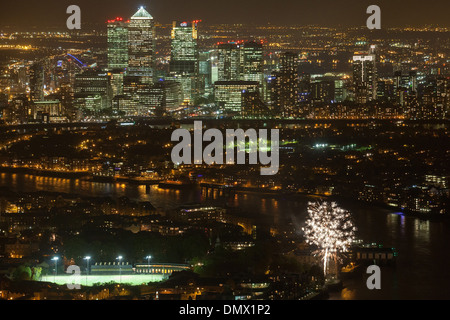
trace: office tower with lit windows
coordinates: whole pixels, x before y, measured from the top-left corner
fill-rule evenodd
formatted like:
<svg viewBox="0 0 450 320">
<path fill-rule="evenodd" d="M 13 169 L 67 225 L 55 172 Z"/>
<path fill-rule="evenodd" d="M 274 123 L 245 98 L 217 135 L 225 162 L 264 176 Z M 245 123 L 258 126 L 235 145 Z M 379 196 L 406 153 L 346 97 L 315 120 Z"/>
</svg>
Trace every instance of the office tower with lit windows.
<svg viewBox="0 0 450 320">
<path fill-rule="evenodd" d="M 89 69 L 75 76 L 74 91 L 74 106 L 80 110 L 94 112 L 98 112 L 111 107 L 112 96 L 111 79 L 110 75 L 104 72 Z"/>
<path fill-rule="evenodd" d="M 243 43 L 241 42 L 231 42 L 218 45 L 218 81 L 257 81 L 262 85 L 264 80 L 263 65 L 263 48 L 262 44 L 252 41 Z"/>
<path fill-rule="evenodd" d="M 42 64 L 38 62 L 36 62 L 30 67 L 29 72 L 29 76 L 30 80 L 29 84 L 30 88 L 30 99 L 33 101 L 40 101 L 44 99 L 44 68 Z"/>
<path fill-rule="evenodd" d="M 240 64 L 241 59 L 240 46 L 236 43 L 224 43 L 218 45 L 218 81 L 237 81 L 241 80 L 240 76 L 241 62 Z"/>
<path fill-rule="evenodd" d="M 153 83 L 153 73 L 155 53 L 155 34 L 153 17 L 141 6 L 138 11 L 130 18 L 130 22 L 128 25 L 128 75 L 133 76 L 139 76 L 144 83 Z"/>
<path fill-rule="evenodd" d="M 148 115 L 160 117 L 163 116 L 166 111 L 166 90 L 164 82 L 156 82 L 150 87 L 150 91 L 148 96 L 149 98 L 149 108 L 140 113 L 142 115 Z"/>
<path fill-rule="evenodd" d="M 124 21 L 119 17 L 113 20 L 108 20 L 107 25 L 107 64 L 109 70 L 122 69 L 126 69 L 128 66 L 128 22 Z"/>
<path fill-rule="evenodd" d="M 313 103 L 339 103 L 345 101 L 347 97 L 347 75 L 336 73 L 328 73 L 321 75 L 312 75 L 314 76 L 303 74 L 300 78 L 300 93 L 301 101 L 304 102 L 304 92 L 311 92 L 309 97 Z M 308 81 L 309 85 L 304 82 Z"/>
<path fill-rule="evenodd" d="M 300 111 L 299 84 L 299 75 L 298 70 L 299 62 L 297 53 L 289 52 L 283 52 L 280 57 L 279 70 L 273 74 L 271 87 L 272 99 L 272 108 L 275 114 L 281 115 L 285 117 L 294 117 L 298 115 Z"/>
<path fill-rule="evenodd" d="M 118 17 L 107 21 L 107 65 L 109 74 L 111 81 L 111 93 L 112 98 L 123 95 L 123 82 L 126 70 L 128 67 L 129 58 L 128 53 L 128 27 L 129 21 L 124 21 L 122 17 Z"/>
<path fill-rule="evenodd" d="M 431 78 L 427 80 L 427 82 L 423 89 L 420 106 L 418 113 L 417 118 L 428 119 L 444 119 L 448 113 L 449 109 L 450 79 L 444 76 L 431 76 Z"/>
<path fill-rule="evenodd" d="M 262 44 L 254 41 L 244 43 L 241 47 L 241 59 L 240 64 L 241 80 L 248 81 L 257 81 L 262 86 L 264 80 L 263 57 L 263 48 Z"/>
<path fill-rule="evenodd" d="M 12 98 L 7 109 L 6 108 L 6 113 L 4 116 L 5 121 L 15 123 L 28 123 L 31 118 L 31 109 L 32 103 L 26 95 L 19 95 Z"/>
<path fill-rule="evenodd" d="M 214 85 L 214 96 L 216 104 L 218 105 L 223 113 L 227 115 L 242 115 L 242 110 L 243 94 L 254 93 L 259 93 L 259 83 L 254 81 L 217 81 Z"/>
<path fill-rule="evenodd" d="M 26 86 L 28 81 L 27 72 L 27 67 L 23 66 L 18 70 L 17 75 L 17 83 L 19 87 L 19 88 L 24 89 Z"/>
<path fill-rule="evenodd" d="M 123 89 L 125 73 L 127 71 L 120 69 L 115 69 L 108 73 L 111 79 L 111 84 L 112 96 L 115 97 L 113 96 L 123 95 Z"/>
<path fill-rule="evenodd" d="M 173 23 L 171 34 L 171 49 L 170 72 L 170 79 L 180 82 L 183 88 L 184 96 L 184 102 L 190 105 L 199 94 L 199 65 L 198 36 L 198 23 L 201 21 L 185 22 L 180 23 L 175 21 Z"/>
<path fill-rule="evenodd" d="M 394 73 L 395 102 L 402 106 L 406 106 L 409 102 L 417 98 L 418 94 L 417 72 L 415 71 L 403 72 L 399 70 Z"/>
<path fill-rule="evenodd" d="M 199 76 L 200 90 L 200 94 L 206 93 L 210 93 L 212 88 L 213 83 L 212 76 L 212 55 L 210 51 L 199 52 Z"/>
<path fill-rule="evenodd" d="M 395 87 L 398 88 L 405 88 L 408 92 L 410 94 L 415 93 L 413 94 L 417 93 L 418 84 L 417 83 L 417 71 L 403 72 L 401 70 L 394 72 L 395 83 Z"/>
<path fill-rule="evenodd" d="M 331 103 L 335 101 L 335 81 L 330 80 L 326 79 L 316 79 L 318 80 L 313 80 L 311 83 L 311 98 L 314 103 Z"/>
<path fill-rule="evenodd" d="M 242 117 L 248 119 L 254 118 L 258 119 L 270 117 L 272 114 L 270 110 L 261 98 L 259 91 L 251 91 L 243 90 L 241 97 L 242 98 L 241 107 L 241 113 Z"/>
<path fill-rule="evenodd" d="M 353 56 L 353 81 L 355 96 L 355 102 L 363 104 L 372 101 L 376 100 L 377 96 L 377 73 L 376 62 L 375 47 L 372 45 L 369 54 L 357 54 Z"/>
<path fill-rule="evenodd" d="M 171 111 L 176 110 L 181 104 L 182 106 L 184 95 L 183 97 L 183 92 L 181 84 L 178 82 L 170 80 L 165 80 L 163 82 L 165 93 L 166 102 L 165 107 L 166 105 L 166 111 Z"/>
<path fill-rule="evenodd" d="M 125 76 L 123 81 L 123 96 L 125 97 L 118 96 L 120 103 L 120 111 L 124 112 L 127 116 L 138 116 L 144 113 L 146 109 L 150 106 L 150 98 L 149 96 L 150 92 L 149 88 L 152 84 L 143 83 L 140 76 Z"/>
<path fill-rule="evenodd" d="M 438 103 L 442 103 L 444 111 L 444 118 L 449 118 L 450 114 L 450 76 L 442 76 L 437 79 L 437 85 Z"/>
<path fill-rule="evenodd" d="M 128 68 L 124 77 L 123 93 L 126 97 L 120 100 L 123 107 L 127 114 L 138 115 L 148 115 L 148 111 L 155 109 L 151 107 L 152 96 L 152 92 L 151 88 L 153 84 L 155 51 L 155 34 L 153 17 L 141 6 L 138 11 L 131 17 L 128 26 Z"/>
<path fill-rule="evenodd" d="M 216 81 L 214 86 L 215 92 L 215 101 L 221 104 L 225 113 L 230 113 L 234 112 L 242 115 L 242 93 L 246 91 L 247 97 L 246 102 L 250 102 L 251 107 L 246 110 L 253 110 L 246 115 L 258 113 L 254 111 L 264 108 L 259 108 L 259 104 L 264 104 L 261 99 L 260 95 L 264 88 L 263 51 L 262 44 L 253 41 L 247 42 L 240 41 L 235 42 L 223 43 L 218 45 L 217 55 L 218 61 L 218 81 Z M 227 96 L 231 101 L 224 101 Z M 238 92 L 237 88 L 241 88 L 241 92 Z M 254 107 L 256 102 L 258 107 Z M 256 83 L 256 89 L 253 88 Z"/>
<path fill-rule="evenodd" d="M 180 74 L 193 74 L 198 72 L 198 62 L 199 56 L 197 39 L 198 40 L 198 21 L 188 22 L 183 22 L 179 23 L 173 20 L 171 35 L 171 52 L 170 71 Z"/>
<path fill-rule="evenodd" d="M 303 73 L 299 75 L 299 95 L 300 103 L 305 104 L 310 103 L 311 99 L 311 74 L 309 73 Z"/>
<path fill-rule="evenodd" d="M 37 122 L 45 123 L 54 122 L 62 122 L 68 120 L 64 115 L 64 109 L 60 100 L 56 99 L 57 100 L 51 100 L 37 101 L 32 104 L 29 112 L 30 121 Z"/>
<path fill-rule="evenodd" d="M 396 101 L 395 94 L 396 94 L 396 90 L 395 81 L 391 78 L 387 78 L 389 79 L 379 79 L 377 82 L 377 100 L 382 101 L 387 101 L 392 102 Z"/>
<path fill-rule="evenodd" d="M 0 93 L 0 123 L 3 121 L 5 121 L 7 113 L 8 105 L 8 95 L 4 94 L 5 93 Z"/>
</svg>

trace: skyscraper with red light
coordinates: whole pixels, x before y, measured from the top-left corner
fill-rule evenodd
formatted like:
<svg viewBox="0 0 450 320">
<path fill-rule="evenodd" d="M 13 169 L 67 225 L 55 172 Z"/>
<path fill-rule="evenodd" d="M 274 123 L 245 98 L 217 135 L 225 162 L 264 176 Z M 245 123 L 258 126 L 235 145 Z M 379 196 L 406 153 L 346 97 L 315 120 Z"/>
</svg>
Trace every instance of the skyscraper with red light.
<svg viewBox="0 0 450 320">
<path fill-rule="evenodd" d="M 128 53 L 128 22 L 122 18 L 118 17 L 115 19 L 107 21 L 107 43 L 108 41 L 107 53 L 108 69 L 112 70 L 117 69 L 126 69 L 128 66 L 128 62 L 129 58 Z"/>
</svg>

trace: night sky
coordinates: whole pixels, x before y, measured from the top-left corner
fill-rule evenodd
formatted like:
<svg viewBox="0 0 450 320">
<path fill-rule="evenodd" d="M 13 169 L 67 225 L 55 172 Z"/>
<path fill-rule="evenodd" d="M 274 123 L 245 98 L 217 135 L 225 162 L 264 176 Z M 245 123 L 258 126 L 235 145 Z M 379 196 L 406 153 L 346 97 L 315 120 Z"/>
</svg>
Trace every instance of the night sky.
<svg viewBox="0 0 450 320">
<path fill-rule="evenodd" d="M 209 0 L 73 0 L 34 0 L 0 0 L 0 27 L 5 26 L 28 28 L 33 26 L 65 28 L 65 23 L 68 16 L 65 12 L 68 5 L 75 4 L 80 6 L 82 15 L 82 23 L 102 23 L 108 19 L 118 16 L 129 17 L 143 4 L 159 23 L 169 23 L 173 20 L 189 20 L 200 19 L 209 24 L 225 23 L 290 24 L 305 25 L 314 24 L 324 26 L 359 26 L 364 25 L 367 18 L 366 9 L 371 4 L 380 5 L 382 12 L 382 26 L 421 26 L 428 24 L 450 27 L 450 0 L 430 0 L 426 1 L 414 0 L 317 0 L 310 1 L 300 0 L 229 0 L 223 1 Z"/>
</svg>

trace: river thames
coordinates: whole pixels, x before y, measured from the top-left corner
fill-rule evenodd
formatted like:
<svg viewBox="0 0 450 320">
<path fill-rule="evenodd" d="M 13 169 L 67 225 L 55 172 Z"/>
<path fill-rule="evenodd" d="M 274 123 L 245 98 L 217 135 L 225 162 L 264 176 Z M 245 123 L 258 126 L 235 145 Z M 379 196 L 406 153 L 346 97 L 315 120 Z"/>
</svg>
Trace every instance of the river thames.
<svg viewBox="0 0 450 320">
<path fill-rule="evenodd" d="M 381 290 L 367 290 L 366 281 L 368 276 L 364 273 L 344 282 L 344 290 L 330 294 L 330 299 L 450 299 L 450 221 L 429 221 L 405 215 L 401 213 L 367 205 L 351 203 L 339 203 L 342 207 L 351 211 L 358 230 L 357 237 L 367 243 L 377 242 L 387 247 L 395 247 L 399 254 L 395 267 L 381 267 Z M 150 201 L 156 208 L 171 209 L 183 204 L 205 202 L 239 208 L 239 210 L 256 215 L 277 224 L 289 219 L 297 223 L 300 229 L 305 219 L 307 202 L 312 199 L 305 197 L 294 198 L 281 196 L 269 197 L 257 194 L 237 193 L 234 197 L 226 199 L 217 197 L 205 198 L 200 189 L 178 190 L 163 190 L 154 185 L 147 192 L 145 186 L 119 183 L 104 183 L 71 179 L 44 177 L 22 174 L 0 173 L 0 186 L 8 187 L 12 190 L 18 192 L 48 191 L 75 194 L 82 196 L 115 197 L 126 196 L 135 201 Z"/>
</svg>

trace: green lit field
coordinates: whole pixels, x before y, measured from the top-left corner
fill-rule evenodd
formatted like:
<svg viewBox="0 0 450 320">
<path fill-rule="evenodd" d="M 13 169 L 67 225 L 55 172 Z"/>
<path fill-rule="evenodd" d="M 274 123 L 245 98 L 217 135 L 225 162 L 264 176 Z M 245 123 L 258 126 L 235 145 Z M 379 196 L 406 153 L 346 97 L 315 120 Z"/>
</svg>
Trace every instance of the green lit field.
<svg viewBox="0 0 450 320">
<path fill-rule="evenodd" d="M 79 284 L 83 286 L 91 286 L 98 283 L 102 284 L 111 282 L 118 283 L 134 285 L 138 285 L 145 284 L 151 282 L 159 282 L 164 280 L 165 275 L 145 274 L 135 274 L 133 275 L 87 275 L 89 276 L 83 275 L 79 276 L 69 275 L 60 275 L 54 276 L 52 275 L 42 276 L 41 281 L 55 283 L 59 285 L 75 284 Z"/>
</svg>

